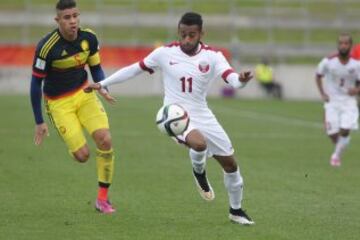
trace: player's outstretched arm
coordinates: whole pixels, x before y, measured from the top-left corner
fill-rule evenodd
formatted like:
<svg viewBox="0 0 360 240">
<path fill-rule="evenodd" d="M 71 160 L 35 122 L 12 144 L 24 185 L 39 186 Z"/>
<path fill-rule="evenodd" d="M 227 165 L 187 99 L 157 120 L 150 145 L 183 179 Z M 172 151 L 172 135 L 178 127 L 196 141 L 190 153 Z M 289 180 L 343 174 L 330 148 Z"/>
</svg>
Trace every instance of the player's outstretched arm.
<svg viewBox="0 0 360 240">
<path fill-rule="evenodd" d="M 133 64 L 119 70 L 113 74 L 103 80 L 98 82 L 98 83 L 91 84 L 85 89 L 84 90 L 85 92 L 89 92 L 93 90 L 98 90 L 100 94 L 101 94 L 105 97 L 110 97 L 113 99 L 104 88 L 111 85 L 119 83 L 121 83 L 134 77 L 143 72 L 138 62 Z"/>
<path fill-rule="evenodd" d="M 111 104 L 115 104 L 116 103 L 116 99 L 112 96 L 109 93 L 104 87 L 103 89 L 100 83 L 92 83 L 87 87 L 83 90 L 88 93 L 92 91 L 93 90 L 97 90 L 102 97 L 108 102 Z"/>
<path fill-rule="evenodd" d="M 100 64 L 94 66 L 90 66 L 90 71 L 93 79 L 95 83 L 97 83 L 105 79 L 105 75 L 103 70 Z M 116 102 L 115 98 L 110 95 L 108 91 L 109 90 L 105 88 L 103 89 L 98 89 L 99 94 L 108 102 L 111 104 L 113 104 Z M 91 90 L 91 88 L 87 89 L 85 89 L 85 92 L 90 92 Z"/>
<path fill-rule="evenodd" d="M 232 87 L 237 88 L 241 88 L 245 87 L 248 82 L 253 78 L 253 74 L 251 71 L 247 70 L 239 73 L 232 72 L 227 76 L 226 80 Z"/>
<path fill-rule="evenodd" d="M 239 81 L 243 83 L 246 83 L 250 81 L 253 77 L 254 76 L 252 72 L 248 70 L 240 72 L 239 77 Z"/>
</svg>

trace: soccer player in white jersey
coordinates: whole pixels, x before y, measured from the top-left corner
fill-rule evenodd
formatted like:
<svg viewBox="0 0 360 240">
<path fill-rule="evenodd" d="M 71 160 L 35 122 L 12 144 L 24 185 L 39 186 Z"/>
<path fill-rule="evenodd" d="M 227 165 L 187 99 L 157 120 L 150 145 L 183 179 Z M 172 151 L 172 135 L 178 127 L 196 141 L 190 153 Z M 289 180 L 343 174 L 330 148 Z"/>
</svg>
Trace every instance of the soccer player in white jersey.
<svg viewBox="0 0 360 240">
<path fill-rule="evenodd" d="M 337 46 L 338 50 L 337 54 L 323 59 L 319 64 L 317 69 L 316 80 L 321 97 L 324 102 L 325 116 L 325 123 L 326 131 L 335 146 L 330 159 L 330 165 L 337 167 L 341 165 L 341 156 L 345 148 L 350 142 L 350 131 L 353 130 L 358 129 L 358 111 L 356 95 L 360 93 L 359 81 L 360 77 L 360 63 L 349 56 L 352 45 L 352 37 L 348 34 L 344 33 L 339 35 Z"/>
<path fill-rule="evenodd" d="M 221 52 L 215 51 L 200 41 L 203 34 L 202 27 L 202 16 L 196 13 L 190 12 L 183 15 L 178 25 L 179 42 L 175 42 L 169 45 L 157 48 L 141 61 L 121 69 L 103 81 L 90 85 L 89 90 L 94 89 L 98 90 L 106 86 L 124 81 L 146 71 L 152 74 L 157 67 L 162 70 L 164 90 L 165 90 L 164 105 L 175 103 L 186 109 L 190 117 L 190 125 L 184 134 L 178 137 L 180 141 L 190 148 L 189 153 L 193 168 L 193 173 L 200 195 L 207 201 L 213 200 L 215 196 L 214 192 L 206 176 L 205 166 L 207 157 L 213 156 L 220 164 L 224 170 L 224 182 L 228 192 L 230 205 L 229 219 L 233 222 L 246 225 L 255 224 L 241 207 L 243 191 L 243 180 L 234 156 L 234 150 L 229 138 L 207 105 L 206 96 L 212 82 L 220 75 L 228 84 L 236 88 L 242 88 L 252 77 L 252 72 L 246 71 L 236 74 Z"/>
</svg>

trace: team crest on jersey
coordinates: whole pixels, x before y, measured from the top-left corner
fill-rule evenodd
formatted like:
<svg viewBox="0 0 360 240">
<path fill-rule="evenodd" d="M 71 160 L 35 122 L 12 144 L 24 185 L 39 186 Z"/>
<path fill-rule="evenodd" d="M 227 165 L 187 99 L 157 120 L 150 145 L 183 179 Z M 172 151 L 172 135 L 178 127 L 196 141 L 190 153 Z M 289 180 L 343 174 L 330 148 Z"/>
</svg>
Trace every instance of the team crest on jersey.
<svg viewBox="0 0 360 240">
<path fill-rule="evenodd" d="M 198 66 L 199 70 L 203 73 L 207 73 L 209 71 L 210 67 L 209 63 L 205 61 L 200 61 Z"/>
<path fill-rule="evenodd" d="M 82 50 L 85 51 L 89 50 L 89 44 L 87 40 L 83 40 L 80 45 L 81 45 Z"/>
</svg>

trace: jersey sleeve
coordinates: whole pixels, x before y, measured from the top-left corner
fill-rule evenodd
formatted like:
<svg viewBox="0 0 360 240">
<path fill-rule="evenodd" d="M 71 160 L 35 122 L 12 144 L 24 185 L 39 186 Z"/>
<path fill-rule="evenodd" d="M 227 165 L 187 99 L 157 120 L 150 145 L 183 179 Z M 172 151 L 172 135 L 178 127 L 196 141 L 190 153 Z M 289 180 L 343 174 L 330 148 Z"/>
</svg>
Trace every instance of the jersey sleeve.
<svg viewBox="0 0 360 240">
<path fill-rule="evenodd" d="M 357 78 L 356 80 L 359 84 L 360 82 L 360 61 L 359 60 L 355 60 L 357 64 Z"/>
<path fill-rule="evenodd" d="M 151 53 L 138 63 L 143 71 L 146 71 L 150 73 L 150 74 L 154 73 L 154 70 L 159 67 L 160 67 L 160 61 L 162 53 L 164 49 L 164 47 L 159 47 L 151 52 Z"/>
<path fill-rule="evenodd" d="M 227 80 L 226 80 L 229 75 L 234 72 L 233 68 L 230 65 L 224 56 L 221 52 L 216 52 L 215 62 L 215 76 L 221 76 L 224 81 L 227 82 Z"/>
<path fill-rule="evenodd" d="M 36 48 L 32 66 L 32 74 L 33 76 L 38 78 L 42 78 L 46 77 L 49 64 L 46 58 L 44 60 L 44 58 L 40 56 L 41 50 L 42 49 L 44 44 L 43 41 L 40 41 Z"/>
<path fill-rule="evenodd" d="M 89 32 L 89 49 L 90 53 L 87 62 L 88 63 L 90 67 L 95 66 L 100 64 L 101 60 L 100 61 L 99 49 L 100 49 L 98 40 L 95 33 L 92 31 L 88 29 L 84 30 L 88 32 Z"/>
<path fill-rule="evenodd" d="M 325 58 L 318 64 L 317 68 L 316 73 L 317 76 L 321 77 L 325 75 L 327 71 L 327 68 L 328 60 L 329 59 Z"/>
</svg>

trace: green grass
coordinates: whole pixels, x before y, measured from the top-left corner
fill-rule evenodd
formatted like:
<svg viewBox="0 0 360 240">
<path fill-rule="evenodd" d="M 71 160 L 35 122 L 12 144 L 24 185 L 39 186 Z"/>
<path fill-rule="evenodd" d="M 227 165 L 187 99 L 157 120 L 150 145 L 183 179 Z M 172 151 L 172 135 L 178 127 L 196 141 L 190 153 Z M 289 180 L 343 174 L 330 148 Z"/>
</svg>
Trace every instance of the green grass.
<svg viewBox="0 0 360 240">
<path fill-rule="evenodd" d="M 32 142 L 33 132 L 33 121 L 28 96 L 0 96 L 0 107 L 3 113 L 0 119 L 0 194 L 2 203 L 0 207 L 0 237 L 7 240 L 76 239 L 234 239 L 269 240 L 294 240 L 315 239 L 320 240 L 357 239 L 360 225 L 360 193 L 358 188 L 360 163 L 359 134 L 353 132 L 351 145 L 345 153 L 342 167 L 335 169 L 329 166 L 328 159 L 333 147 L 323 133 L 321 125 L 323 112 L 321 104 L 316 102 L 290 102 L 211 99 L 209 104 L 232 139 L 245 183 L 244 207 L 257 223 L 252 227 L 244 227 L 228 223 L 227 217 L 227 196 L 223 186 L 221 169 L 213 159 L 208 159 L 208 174 L 216 193 L 216 201 L 209 203 L 203 202 L 196 192 L 192 177 L 187 151 L 159 132 L 154 123 L 155 114 L 161 103 L 161 98 L 138 98 L 118 97 L 118 105 L 106 107 L 110 118 L 114 147 L 117 155 L 114 182 L 111 191 L 111 198 L 118 211 L 112 216 L 99 215 L 92 207 L 96 192 L 96 182 L 95 163 L 92 157 L 87 164 L 78 164 L 70 158 L 64 145 L 52 128 L 50 136 L 41 147 L 35 147 Z"/>
</svg>

